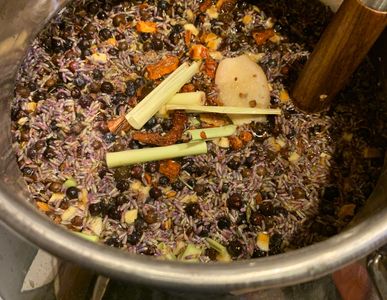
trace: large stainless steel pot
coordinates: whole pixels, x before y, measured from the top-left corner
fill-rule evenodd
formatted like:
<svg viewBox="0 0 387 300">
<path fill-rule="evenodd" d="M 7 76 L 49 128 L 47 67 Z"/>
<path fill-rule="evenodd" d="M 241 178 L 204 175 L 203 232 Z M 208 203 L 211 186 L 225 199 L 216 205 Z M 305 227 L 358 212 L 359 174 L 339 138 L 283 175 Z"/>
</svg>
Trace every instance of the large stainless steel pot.
<svg viewBox="0 0 387 300">
<path fill-rule="evenodd" d="M 365 210 L 356 217 L 356 224 L 344 232 L 325 241 L 302 249 L 272 257 L 226 264 L 190 264 L 157 260 L 141 256 L 132 256 L 115 249 L 91 243 L 80 238 L 54 224 L 35 210 L 27 200 L 26 188 L 18 169 L 11 147 L 9 105 L 12 98 L 14 79 L 20 62 L 30 41 L 34 35 L 66 0 L 16 0 L 12 1 L 0 0 L 0 127 L 0 218 L 16 231 L 35 244 L 57 256 L 94 269 L 106 275 L 144 284 L 162 287 L 186 290 L 217 291 L 215 292 L 249 289 L 257 289 L 289 285 L 314 279 L 329 273 L 366 255 L 387 242 L 387 171 L 383 172 Z M 337 5 L 338 1 L 328 1 Z"/>
</svg>

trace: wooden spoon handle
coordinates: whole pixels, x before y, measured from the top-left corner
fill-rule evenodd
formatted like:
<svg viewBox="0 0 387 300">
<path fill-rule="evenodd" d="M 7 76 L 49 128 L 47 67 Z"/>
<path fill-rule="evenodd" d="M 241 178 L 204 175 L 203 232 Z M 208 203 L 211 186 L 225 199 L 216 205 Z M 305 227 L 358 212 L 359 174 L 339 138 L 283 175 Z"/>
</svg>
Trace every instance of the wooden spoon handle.
<svg viewBox="0 0 387 300">
<path fill-rule="evenodd" d="M 300 109 L 309 112 L 315 112 L 320 111 L 327 107 L 337 94 L 345 85 L 352 74 L 361 62 L 378 37 L 386 27 L 387 21 L 387 12 L 382 12 L 376 11 L 364 6 L 359 0 L 345 0 L 323 34 L 321 38 L 303 70 L 301 72 L 292 92 L 292 96 L 295 103 Z"/>
</svg>

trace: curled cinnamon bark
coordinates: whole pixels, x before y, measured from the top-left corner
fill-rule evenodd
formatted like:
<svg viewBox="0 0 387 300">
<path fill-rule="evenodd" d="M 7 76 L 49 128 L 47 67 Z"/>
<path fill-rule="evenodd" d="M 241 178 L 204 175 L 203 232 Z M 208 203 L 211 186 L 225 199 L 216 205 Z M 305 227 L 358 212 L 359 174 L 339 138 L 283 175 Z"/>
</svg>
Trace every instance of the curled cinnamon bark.
<svg viewBox="0 0 387 300">
<path fill-rule="evenodd" d="M 164 135 L 158 133 L 136 132 L 132 134 L 132 138 L 142 143 L 155 145 L 158 146 L 165 146 L 175 144 L 182 136 L 188 119 L 185 113 L 178 111 L 176 111 L 173 116 L 172 121 L 173 125 L 171 130 Z"/>
</svg>

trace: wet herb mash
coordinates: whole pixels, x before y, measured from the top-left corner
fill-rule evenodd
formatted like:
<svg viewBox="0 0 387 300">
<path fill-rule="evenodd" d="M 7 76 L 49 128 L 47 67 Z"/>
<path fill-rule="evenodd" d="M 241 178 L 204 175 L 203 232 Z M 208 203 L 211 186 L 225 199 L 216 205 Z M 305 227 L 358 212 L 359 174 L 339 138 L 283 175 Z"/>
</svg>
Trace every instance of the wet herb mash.
<svg viewBox="0 0 387 300">
<path fill-rule="evenodd" d="M 331 109 L 318 114 L 307 115 L 294 108 L 288 93 L 291 86 L 330 17 L 330 11 L 317 1 L 257 1 L 255 6 L 243 1 L 228 0 L 112 1 L 73 1 L 50 22 L 33 42 L 18 73 L 11 113 L 14 151 L 33 200 L 37 207 L 56 223 L 89 238 L 130 252 L 164 258 L 206 262 L 254 258 L 278 254 L 323 240 L 341 231 L 362 206 L 372 190 L 381 169 L 386 145 L 386 107 L 380 99 L 374 69 L 365 63 Z M 159 105 L 162 97 L 168 100 L 173 96 L 174 106 L 199 106 L 199 110 L 191 111 L 183 107 L 173 110 L 172 102 L 165 102 L 155 115 L 149 105 L 139 106 L 150 98 Z M 242 107 L 250 112 L 265 108 L 274 115 L 250 115 L 242 121 L 229 112 Z M 247 77 L 248 72 L 254 73 L 235 87 L 246 84 L 248 91 L 240 90 L 235 97 L 226 97 L 233 92 L 226 83 Z M 108 168 L 106 161 L 110 154 L 127 150 L 123 163 L 121 155 L 115 168 Z M 224 68 L 224 64 L 230 58 L 241 59 L 247 68 L 235 67 L 236 59 Z M 191 67 L 196 70 L 183 81 L 181 70 Z M 229 109 L 226 114 L 204 111 L 203 105 L 209 109 Z M 128 124 L 125 118 L 136 106 L 138 111 Z M 145 123 L 134 130 L 134 120 L 140 116 Z M 169 157 L 149 162 L 160 153 Z M 261 81 L 263 88 L 255 91 L 257 80 Z M 177 89 L 177 95 L 169 95 L 170 87 Z M 198 147 L 196 155 L 192 153 L 192 142 Z M 192 155 L 179 157 L 180 150 Z M 171 86 L 161 89 L 169 81 Z"/>
</svg>

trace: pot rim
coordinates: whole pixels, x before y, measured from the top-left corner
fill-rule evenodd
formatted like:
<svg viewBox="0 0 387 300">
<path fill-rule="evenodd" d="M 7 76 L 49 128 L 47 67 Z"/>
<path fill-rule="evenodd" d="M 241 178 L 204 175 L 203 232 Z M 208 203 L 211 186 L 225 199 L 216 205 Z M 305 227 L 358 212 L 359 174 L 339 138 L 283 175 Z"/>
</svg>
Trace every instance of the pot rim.
<svg viewBox="0 0 387 300">
<path fill-rule="evenodd" d="M 290 252 L 270 257 L 225 263 L 193 264 L 171 261 L 163 261 L 139 255 L 131 255 L 117 249 L 87 241 L 55 224 L 29 204 L 8 187 L 14 183 L 6 175 L 4 170 L 0 170 L 0 222 L 4 221 L 8 226 L 27 239 L 42 248 L 57 256 L 95 270 L 106 275 L 138 283 L 179 290 L 193 290 L 221 292 L 252 289 L 263 289 L 295 284 L 315 279 L 332 272 L 366 255 L 387 242 L 387 208 L 379 209 L 375 206 L 371 217 L 329 239 L 319 243 Z M 377 187 L 368 201 L 372 202 L 372 197 L 382 197 L 382 201 L 386 202 L 387 195 L 385 185 L 387 188 L 387 170 L 385 169 L 380 177 Z M 6 156 L 0 156 L 0 165 L 8 159 L 7 155 L 14 156 L 7 149 Z M 6 141 L 10 144 L 9 133 Z M 64 4 L 69 0 L 62 0 Z M 2 101 L 6 96 L 2 94 Z M 51 11 L 51 16 L 56 11 Z"/>
<path fill-rule="evenodd" d="M 239 290 L 253 287 L 253 289 L 271 288 L 280 286 L 296 284 L 318 278 L 331 272 L 368 254 L 385 243 L 387 239 L 387 208 L 380 211 L 371 218 L 325 241 L 287 253 L 269 257 L 228 263 L 190 264 L 182 262 L 164 261 L 138 255 L 131 255 L 117 249 L 87 241 L 53 223 L 49 219 L 38 212 L 27 202 L 19 201 L 15 196 L 10 194 L 1 183 L 0 196 L 0 217 L 10 227 L 33 243 L 55 255 L 96 270 L 106 275 L 138 283 L 143 283 L 164 288 L 171 288 L 181 290 L 222 291 Z"/>
</svg>

